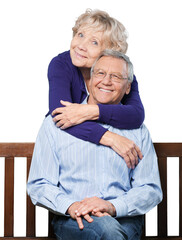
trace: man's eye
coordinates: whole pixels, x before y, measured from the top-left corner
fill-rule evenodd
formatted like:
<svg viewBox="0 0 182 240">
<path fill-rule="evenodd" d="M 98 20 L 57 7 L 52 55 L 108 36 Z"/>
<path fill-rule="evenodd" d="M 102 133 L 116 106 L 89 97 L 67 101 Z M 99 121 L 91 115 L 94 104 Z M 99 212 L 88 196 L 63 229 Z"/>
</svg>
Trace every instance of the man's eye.
<svg viewBox="0 0 182 240">
<path fill-rule="evenodd" d="M 112 79 L 115 80 L 120 80 L 121 79 L 118 75 L 112 74 Z"/>
<path fill-rule="evenodd" d="M 98 76 L 103 76 L 104 74 L 104 72 L 100 71 L 98 72 L 97 73 Z"/>
<path fill-rule="evenodd" d="M 102 71 L 96 71 L 94 74 L 96 77 L 102 79 L 105 75 L 106 74 Z"/>
</svg>

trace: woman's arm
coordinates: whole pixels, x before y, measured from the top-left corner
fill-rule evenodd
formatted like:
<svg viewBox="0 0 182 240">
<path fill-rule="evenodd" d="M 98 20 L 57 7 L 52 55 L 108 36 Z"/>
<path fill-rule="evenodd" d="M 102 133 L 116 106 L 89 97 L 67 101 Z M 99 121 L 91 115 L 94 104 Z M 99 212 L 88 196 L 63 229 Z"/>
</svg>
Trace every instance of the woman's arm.
<svg viewBox="0 0 182 240">
<path fill-rule="evenodd" d="M 76 68 L 74 68 L 69 57 L 69 51 L 64 53 L 56 57 L 50 62 L 48 70 L 49 90 L 49 113 L 52 113 L 53 110 L 57 108 L 60 109 L 64 109 L 60 102 L 61 99 L 65 100 L 65 101 L 81 103 L 87 95 L 86 96 L 86 91 L 85 86 L 83 80 L 81 81 L 78 75 L 79 73 Z M 65 130 L 68 133 L 74 136 L 83 140 L 92 142 L 93 143 L 99 144 L 100 139 L 107 130 L 94 121 L 88 121 L 79 125 L 71 127 Z"/>
<path fill-rule="evenodd" d="M 83 95 L 83 89 L 84 85 L 80 86 L 81 84 L 77 78 L 79 77 L 74 74 L 74 68 L 69 70 L 69 64 L 66 64 L 57 57 L 51 61 L 48 71 L 49 87 L 49 113 L 51 113 L 55 108 L 64 109 L 60 103 L 61 98 L 66 101 L 73 102 L 81 103 L 86 96 L 86 90 L 85 91 L 85 95 Z M 99 144 L 102 137 L 108 131 L 104 127 L 94 121 L 86 121 L 78 125 L 70 127 L 64 130 L 68 133 L 74 136 L 83 140 L 93 142 L 91 143 Z M 104 142 L 101 144 L 108 146 L 108 142 Z M 122 150 L 120 150 L 121 154 L 118 152 L 123 158 Z M 122 149 L 122 145 L 119 147 Z"/>
<path fill-rule="evenodd" d="M 72 75 L 70 72 L 69 65 L 64 62 L 64 58 L 58 55 L 57 57 L 53 58 L 49 65 L 48 70 L 49 91 L 49 113 L 50 113 L 55 109 L 59 107 L 63 107 L 60 102 L 60 98 L 70 102 L 73 102 L 72 95 L 71 96 L 72 80 Z"/>
<path fill-rule="evenodd" d="M 144 158 L 143 157 L 142 153 L 139 148 L 134 142 L 127 138 L 112 132 L 108 131 L 101 137 L 100 144 L 111 147 L 114 151 L 124 158 L 125 161 L 128 167 L 134 169 L 135 167 L 138 163 L 138 158 L 140 159 Z"/>
<path fill-rule="evenodd" d="M 76 125 L 88 120 L 97 120 L 100 122 L 105 123 L 117 128 L 122 129 L 134 129 L 140 127 L 144 120 L 144 110 L 143 105 L 140 98 L 138 90 L 138 84 L 135 77 L 133 82 L 130 94 L 125 96 L 122 102 L 124 105 L 106 105 L 102 104 L 94 105 L 90 105 L 71 104 L 70 102 L 60 101 L 66 108 L 59 108 L 55 109 L 52 113 L 54 115 L 58 114 L 54 119 L 55 122 L 57 122 L 57 126 L 63 129 Z"/>
</svg>

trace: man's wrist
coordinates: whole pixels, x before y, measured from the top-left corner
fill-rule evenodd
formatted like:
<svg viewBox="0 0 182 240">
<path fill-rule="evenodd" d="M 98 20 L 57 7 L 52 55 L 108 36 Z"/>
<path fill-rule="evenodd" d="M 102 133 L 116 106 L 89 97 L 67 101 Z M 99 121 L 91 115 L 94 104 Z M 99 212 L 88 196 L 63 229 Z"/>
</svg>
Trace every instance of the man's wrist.
<svg viewBox="0 0 182 240">
<path fill-rule="evenodd" d="M 117 216 L 116 215 L 116 210 L 114 206 L 111 202 L 107 202 L 109 203 L 109 212 L 108 213 L 113 217 Z"/>
<path fill-rule="evenodd" d="M 79 202 L 75 202 L 71 204 L 68 208 L 66 212 L 67 215 L 72 215 L 72 212 L 74 212 L 78 206 L 79 204 Z"/>
</svg>

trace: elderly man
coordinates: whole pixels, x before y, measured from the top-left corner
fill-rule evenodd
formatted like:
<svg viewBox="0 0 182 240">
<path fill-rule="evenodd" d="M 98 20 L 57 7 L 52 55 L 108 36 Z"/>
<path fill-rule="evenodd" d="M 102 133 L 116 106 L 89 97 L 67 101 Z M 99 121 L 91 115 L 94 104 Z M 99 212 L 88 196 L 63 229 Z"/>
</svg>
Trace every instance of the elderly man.
<svg viewBox="0 0 182 240">
<path fill-rule="evenodd" d="M 108 136 L 111 134 L 117 134 L 128 138 L 134 141 L 140 148 L 143 154 L 143 158 L 136 167 L 135 169 L 129 169 L 123 159 L 109 147 L 93 144 L 76 138 L 57 128 L 52 120 L 50 115 L 44 121 L 38 135 L 35 146 L 29 178 L 27 188 L 33 203 L 44 207 L 55 213 L 55 217 L 53 221 L 53 225 L 55 233 L 58 239 L 102 239 L 106 240 L 129 239 L 140 239 L 142 229 L 143 215 L 159 203 L 162 198 L 162 194 L 158 169 L 157 159 L 151 139 L 147 128 L 143 124 L 139 129 L 131 130 L 120 130 L 107 125 L 103 125 L 108 129 Z M 132 65 L 128 57 L 118 52 L 106 50 L 97 60 L 91 70 L 90 93 L 89 98 L 82 104 L 119 104 L 124 95 L 129 93 L 133 76 L 133 72 Z M 107 142 L 107 135 L 102 140 Z M 111 146 L 110 141 L 107 146 Z"/>
</svg>

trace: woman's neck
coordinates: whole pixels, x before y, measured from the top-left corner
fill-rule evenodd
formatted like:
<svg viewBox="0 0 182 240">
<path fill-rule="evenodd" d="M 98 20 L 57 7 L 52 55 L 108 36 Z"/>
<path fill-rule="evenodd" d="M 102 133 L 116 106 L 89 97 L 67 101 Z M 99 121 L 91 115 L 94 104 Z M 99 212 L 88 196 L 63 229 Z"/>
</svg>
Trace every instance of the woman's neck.
<svg viewBox="0 0 182 240">
<path fill-rule="evenodd" d="M 87 89 L 89 93 L 89 89 L 90 87 L 89 88 L 90 76 L 90 70 L 92 69 L 88 68 L 80 68 L 80 70 L 82 74 L 87 88 Z"/>
</svg>

